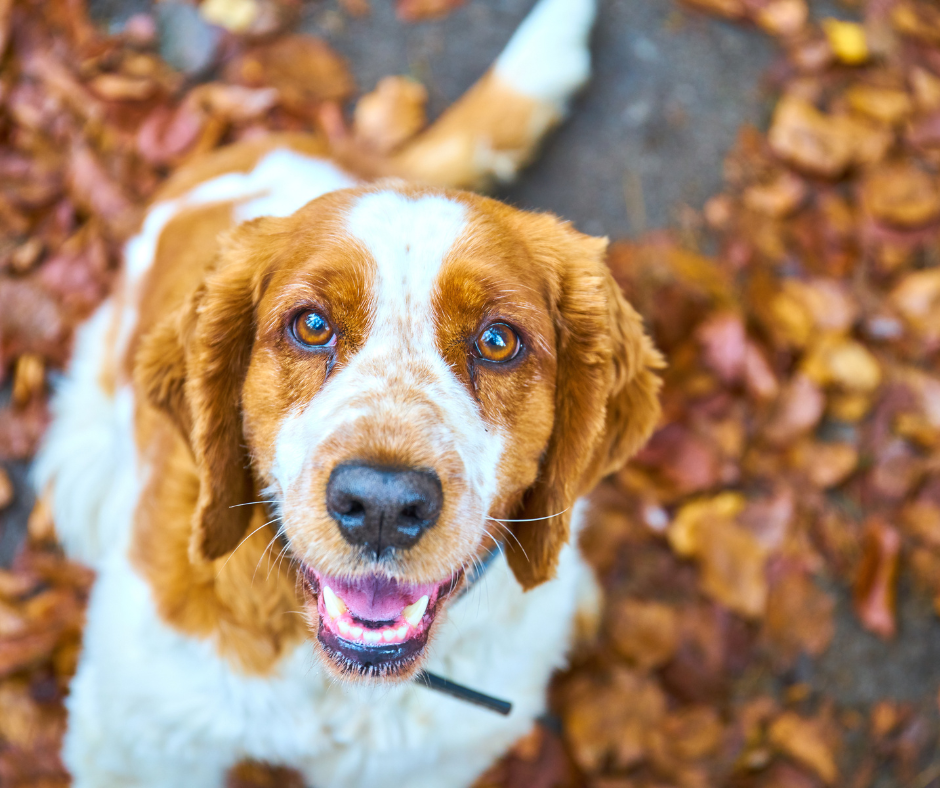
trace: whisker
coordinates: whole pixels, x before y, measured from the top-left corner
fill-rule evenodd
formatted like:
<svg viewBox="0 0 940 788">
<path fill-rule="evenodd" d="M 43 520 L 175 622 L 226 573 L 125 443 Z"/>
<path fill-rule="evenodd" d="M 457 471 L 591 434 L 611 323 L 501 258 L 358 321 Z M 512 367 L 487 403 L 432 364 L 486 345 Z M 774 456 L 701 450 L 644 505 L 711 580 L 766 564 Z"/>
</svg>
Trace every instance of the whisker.
<svg viewBox="0 0 940 788">
<path fill-rule="evenodd" d="M 266 499 L 262 500 L 236 504 L 229 507 L 229 509 L 259 504 L 272 504 L 279 505 L 283 502 L 272 499 Z"/>
<path fill-rule="evenodd" d="M 528 556 L 524 548 L 516 535 L 505 525 L 500 521 L 493 518 L 488 518 L 497 523 L 498 526 L 509 536 L 511 536 L 516 543 L 526 559 L 529 560 Z"/>
<path fill-rule="evenodd" d="M 272 546 L 281 534 L 283 530 L 283 523 L 280 524 L 273 537 L 269 541 L 261 555 L 260 555 L 253 573 L 250 585 L 252 586 L 261 562 Z"/>
<path fill-rule="evenodd" d="M 557 513 L 543 517 L 519 519 L 500 519 L 489 517 L 486 518 L 499 523 L 532 522 L 550 519 L 561 515 L 569 511 L 571 507 L 570 506 L 565 509 Z"/>
<path fill-rule="evenodd" d="M 270 524 L 282 518 L 278 517 L 263 524 L 244 537 L 226 559 L 216 576 L 217 579 L 237 550 L 251 537 Z"/>
</svg>

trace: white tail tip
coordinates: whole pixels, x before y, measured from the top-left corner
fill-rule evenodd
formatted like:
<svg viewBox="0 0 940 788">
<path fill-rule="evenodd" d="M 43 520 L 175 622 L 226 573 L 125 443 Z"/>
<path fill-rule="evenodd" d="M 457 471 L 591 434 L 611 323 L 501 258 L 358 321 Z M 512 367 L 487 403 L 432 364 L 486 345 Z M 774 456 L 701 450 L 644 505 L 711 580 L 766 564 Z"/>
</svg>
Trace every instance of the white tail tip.
<svg viewBox="0 0 940 788">
<path fill-rule="evenodd" d="M 590 76 L 590 61 L 589 38 L 596 11 L 596 0 L 540 0 L 519 27 L 495 63 L 495 72 L 499 78 L 520 93 L 541 102 L 551 105 L 564 115 L 568 101 L 586 82 Z"/>
</svg>

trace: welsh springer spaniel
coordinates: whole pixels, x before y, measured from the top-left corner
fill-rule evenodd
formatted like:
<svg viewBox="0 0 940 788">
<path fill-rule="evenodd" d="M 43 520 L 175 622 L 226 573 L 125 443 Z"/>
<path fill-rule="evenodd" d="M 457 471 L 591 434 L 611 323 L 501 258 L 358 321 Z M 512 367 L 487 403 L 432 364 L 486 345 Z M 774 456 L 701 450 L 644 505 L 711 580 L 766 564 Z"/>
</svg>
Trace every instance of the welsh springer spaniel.
<svg viewBox="0 0 940 788">
<path fill-rule="evenodd" d="M 229 147 L 179 172 L 168 182 L 128 246 L 122 285 L 80 331 L 71 368 L 56 397 L 55 418 L 37 463 L 37 482 L 52 504 L 61 540 L 69 554 L 97 569 L 79 667 L 71 688 L 64 756 L 77 788 L 221 786 L 231 765 L 246 757 L 291 766 L 320 788 L 467 786 L 533 724 L 544 708 L 546 685 L 574 641 L 576 617 L 597 615 L 597 587 L 573 544 L 580 497 L 639 448 L 658 419 L 659 356 L 604 265 L 606 240 L 583 236 L 551 215 L 527 213 L 462 190 L 515 174 L 588 76 L 593 0 L 541 0 L 487 75 L 429 130 L 388 159 L 368 161 L 309 136 L 277 136 Z M 462 703 L 421 685 L 430 674 L 513 702 L 508 717 Z"/>
</svg>

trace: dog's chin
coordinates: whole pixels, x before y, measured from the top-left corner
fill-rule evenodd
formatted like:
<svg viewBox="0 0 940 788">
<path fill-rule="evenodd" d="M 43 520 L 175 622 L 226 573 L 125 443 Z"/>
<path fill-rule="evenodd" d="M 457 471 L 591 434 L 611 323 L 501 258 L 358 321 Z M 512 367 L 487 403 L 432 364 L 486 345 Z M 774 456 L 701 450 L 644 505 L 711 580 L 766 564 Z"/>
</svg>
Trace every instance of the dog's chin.
<svg viewBox="0 0 940 788">
<path fill-rule="evenodd" d="M 407 681 L 419 670 L 424 660 L 429 638 L 446 601 L 463 579 L 458 575 L 436 583 L 416 584 L 387 578 L 376 574 L 345 578 L 326 575 L 304 564 L 303 575 L 308 618 L 317 635 L 319 650 L 329 669 L 343 679 L 381 679 L 391 681 Z"/>
</svg>

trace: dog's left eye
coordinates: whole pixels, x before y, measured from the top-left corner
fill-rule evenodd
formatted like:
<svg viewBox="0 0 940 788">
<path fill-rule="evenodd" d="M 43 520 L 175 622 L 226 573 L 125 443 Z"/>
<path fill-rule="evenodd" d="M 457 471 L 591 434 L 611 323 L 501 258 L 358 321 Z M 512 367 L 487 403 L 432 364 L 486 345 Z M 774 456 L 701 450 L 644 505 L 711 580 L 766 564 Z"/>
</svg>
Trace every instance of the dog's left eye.
<svg viewBox="0 0 940 788">
<path fill-rule="evenodd" d="M 509 361 L 516 357 L 521 347 L 521 342 L 515 331 L 508 325 L 501 323 L 494 323 L 487 327 L 479 336 L 474 345 L 477 355 L 486 360 L 499 363 Z"/>
<path fill-rule="evenodd" d="M 300 313 L 295 319 L 293 325 L 293 333 L 297 340 L 302 344 L 313 347 L 327 346 L 334 343 L 335 337 L 335 332 L 324 316 L 315 311 L 310 310 Z"/>
</svg>

